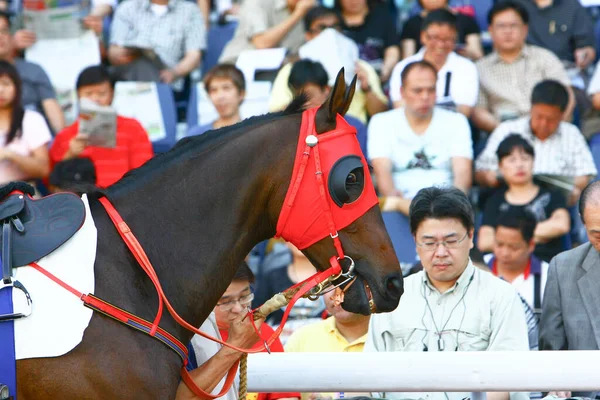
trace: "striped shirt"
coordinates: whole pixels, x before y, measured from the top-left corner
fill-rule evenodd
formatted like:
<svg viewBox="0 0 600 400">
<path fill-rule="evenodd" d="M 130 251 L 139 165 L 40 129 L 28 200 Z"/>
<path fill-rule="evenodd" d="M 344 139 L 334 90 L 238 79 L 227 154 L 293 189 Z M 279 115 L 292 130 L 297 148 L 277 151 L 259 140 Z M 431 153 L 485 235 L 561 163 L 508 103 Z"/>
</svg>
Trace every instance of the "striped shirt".
<svg viewBox="0 0 600 400">
<path fill-rule="evenodd" d="M 142 165 L 154 155 L 151 143 L 146 132 L 137 120 L 118 116 L 117 121 L 116 148 L 108 148 L 89 146 L 78 156 L 91 159 L 96 169 L 97 185 L 101 187 L 106 187 L 116 182 L 127 172 Z M 79 133 L 78 121 L 61 131 L 56 137 L 50 150 L 51 167 L 62 161 L 69 148 L 70 141 Z"/>
<path fill-rule="evenodd" d="M 206 48 L 206 36 L 204 23 L 201 12 L 196 4 L 188 1 L 180 0 L 170 0 L 167 6 L 167 12 L 162 15 L 158 15 L 152 11 L 151 0 L 126 0 L 117 7 L 111 26 L 110 44 L 126 47 L 132 47 L 152 49 L 169 68 L 174 68 L 189 51 L 202 50 Z M 180 87 L 182 80 L 178 79 L 173 86 Z"/>
<path fill-rule="evenodd" d="M 560 60 L 552 52 L 537 46 L 525 45 L 517 59 L 510 63 L 505 62 L 495 51 L 480 60 L 476 64 L 479 75 L 480 86 L 477 106 L 489 111 L 500 120 L 528 115 L 531 107 L 531 94 L 535 85 L 545 79 L 554 79 L 566 86 L 570 86 L 570 81 L 566 71 Z"/>
<path fill-rule="evenodd" d="M 475 167 L 477 171 L 487 170 L 492 171 L 498 171 L 498 162 L 496 151 L 500 143 L 509 135 L 514 133 L 520 135 L 533 145 L 536 156 L 534 162 L 534 174 L 546 174 L 572 177 L 585 176 L 595 176 L 597 172 L 591 152 L 582 134 L 576 126 L 567 122 L 561 122 L 557 130 L 548 138 L 542 141 L 533 134 L 530 127 L 530 118 L 526 116 L 518 119 L 504 122 L 497 127 L 489 138 L 485 148 L 476 160 Z"/>
</svg>

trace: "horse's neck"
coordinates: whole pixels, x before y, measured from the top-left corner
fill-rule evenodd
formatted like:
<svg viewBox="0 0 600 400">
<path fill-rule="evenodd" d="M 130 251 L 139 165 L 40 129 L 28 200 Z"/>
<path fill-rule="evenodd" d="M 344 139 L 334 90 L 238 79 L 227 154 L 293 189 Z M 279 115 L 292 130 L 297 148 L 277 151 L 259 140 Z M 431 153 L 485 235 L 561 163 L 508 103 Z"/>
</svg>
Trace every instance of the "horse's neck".
<svg viewBox="0 0 600 400">
<path fill-rule="evenodd" d="M 230 282 L 239 265 L 256 243 L 273 236 L 278 213 L 290 179 L 296 146 L 297 134 L 285 135 L 281 132 L 269 132 L 269 126 L 235 138 L 232 142 L 196 156 L 192 154 L 176 163 L 172 162 L 165 166 L 164 171 L 148 179 L 142 178 L 144 183 L 132 190 L 120 189 L 111 199 L 144 248 L 160 279 L 166 295 L 181 316 L 194 325 L 199 326 L 209 314 Z M 184 341 L 192 336 L 177 328 Z M 272 135 L 281 135 L 275 141 Z"/>
</svg>

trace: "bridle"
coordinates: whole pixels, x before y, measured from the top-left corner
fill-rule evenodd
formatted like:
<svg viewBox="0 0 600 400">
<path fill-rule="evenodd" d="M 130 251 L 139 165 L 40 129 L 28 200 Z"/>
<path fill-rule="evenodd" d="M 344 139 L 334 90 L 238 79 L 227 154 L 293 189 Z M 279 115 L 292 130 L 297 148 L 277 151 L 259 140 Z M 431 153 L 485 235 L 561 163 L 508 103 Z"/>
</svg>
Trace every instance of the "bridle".
<svg viewBox="0 0 600 400">
<path fill-rule="evenodd" d="M 111 304 L 91 294 L 82 294 L 34 262 L 29 265 L 81 299 L 85 306 L 158 339 L 176 352 L 185 361 L 181 371 L 183 380 L 194 394 L 200 397 L 213 399 L 225 395 L 233 383 L 237 370 L 238 362 L 229 371 L 221 393 L 214 395 L 205 392 L 196 386 L 186 368 L 187 362 L 187 347 L 159 326 L 165 306 L 176 322 L 187 330 L 242 353 L 257 353 L 265 350 L 270 351 L 269 347 L 282 331 L 290 311 L 299 298 L 306 297 L 312 300 L 346 284 L 345 291 L 357 280 L 354 260 L 344 253 L 338 231 L 357 219 L 378 202 L 369 175 L 365 174 L 364 190 L 361 196 L 362 204 L 349 207 L 344 212 L 333 209 L 331 198 L 327 196 L 326 179 L 320 148 L 323 144 L 346 135 L 353 134 L 352 140 L 346 140 L 346 147 L 350 147 L 351 152 L 360 154 L 366 171 L 367 166 L 355 136 L 357 131 L 348 125 L 342 117 L 338 115 L 336 130 L 317 135 L 314 128 L 316 109 L 304 111 L 296 161 L 291 181 L 277 225 L 277 237 L 282 237 L 302 249 L 328 236 L 332 239 L 336 254 L 329 259 L 330 268 L 316 274 L 290 288 L 295 293 L 289 302 L 279 327 L 269 339 L 261 346 L 250 349 L 242 349 L 206 334 L 180 317 L 171 305 L 163 291 L 157 275 L 143 248 L 129 227 L 106 196 L 99 199 L 122 238 L 139 264 L 152 282 L 158 295 L 158 310 L 153 322 L 146 321 Z M 301 190 L 312 183 L 317 192 L 310 196 L 318 196 L 319 209 L 316 218 L 323 216 L 322 230 L 315 233 L 309 231 L 311 237 L 294 232 L 293 222 L 298 219 L 298 206 L 306 194 Z M 314 171 L 315 181 L 305 180 L 309 171 Z M 340 143 L 334 143 L 338 153 L 345 151 Z M 340 261 L 348 264 L 346 272 L 342 268 Z M 371 301 L 371 310 L 374 311 L 374 305 Z"/>
</svg>

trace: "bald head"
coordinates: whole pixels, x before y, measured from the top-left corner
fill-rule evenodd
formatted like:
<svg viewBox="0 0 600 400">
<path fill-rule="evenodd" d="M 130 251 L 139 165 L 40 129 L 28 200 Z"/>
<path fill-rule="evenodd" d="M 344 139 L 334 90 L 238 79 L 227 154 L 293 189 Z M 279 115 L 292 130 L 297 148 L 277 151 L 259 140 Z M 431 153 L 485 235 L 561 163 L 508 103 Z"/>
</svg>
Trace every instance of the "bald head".
<svg viewBox="0 0 600 400">
<path fill-rule="evenodd" d="M 590 206 L 595 208 L 600 207 L 600 181 L 595 181 L 587 185 L 582 192 L 580 196 L 579 203 L 579 212 L 585 224 L 584 212 L 586 207 Z"/>
<path fill-rule="evenodd" d="M 584 222 L 588 238 L 590 242 L 596 250 L 600 252 L 600 181 L 597 181 L 590 184 L 582 191 L 579 202 L 579 211 L 583 222 Z"/>
</svg>

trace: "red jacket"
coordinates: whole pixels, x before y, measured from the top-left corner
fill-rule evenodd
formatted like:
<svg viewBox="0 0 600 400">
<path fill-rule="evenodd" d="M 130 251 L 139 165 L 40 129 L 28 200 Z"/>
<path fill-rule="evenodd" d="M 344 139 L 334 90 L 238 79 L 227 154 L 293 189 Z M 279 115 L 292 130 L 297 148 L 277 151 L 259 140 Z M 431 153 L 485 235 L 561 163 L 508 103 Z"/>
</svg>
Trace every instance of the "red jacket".
<svg viewBox="0 0 600 400">
<path fill-rule="evenodd" d="M 137 120 L 120 116 L 117 116 L 116 148 L 106 148 L 89 146 L 78 156 L 91 159 L 96 169 L 97 181 L 98 186 L 104 188 L 109 186 L 117 181 L 127 172 L 142 165 L 154 155 L 151 143 L 145 130 Z M 63 159 L 69 148 L 70 141 L 79 133 L 79 126 L 78 121 L 58 133 L 49 151 L 51 168 Z"/>
<path fill-rule="evenodd" d="M 293 393 L 258 393 L 257 400 L 275 400 L 283 398 L 294 397 L 300 398 L 300 393 L 295 392 Z M 267 340 L 273 335 L 274 331 L 267 323 L 262 323 L 260 330 L 260 335 L 262 340 Z M 273 352 L 284 352 L 284 348 L 278 337 L 269 348 Z M 223 341 L 226 341 L 228 337 L 228 330 L 219 330 Z M 262 344 L 261 341 L 254 346 Z M 250 399 L 250 393 L 248 397 Z"/>
</svg>

